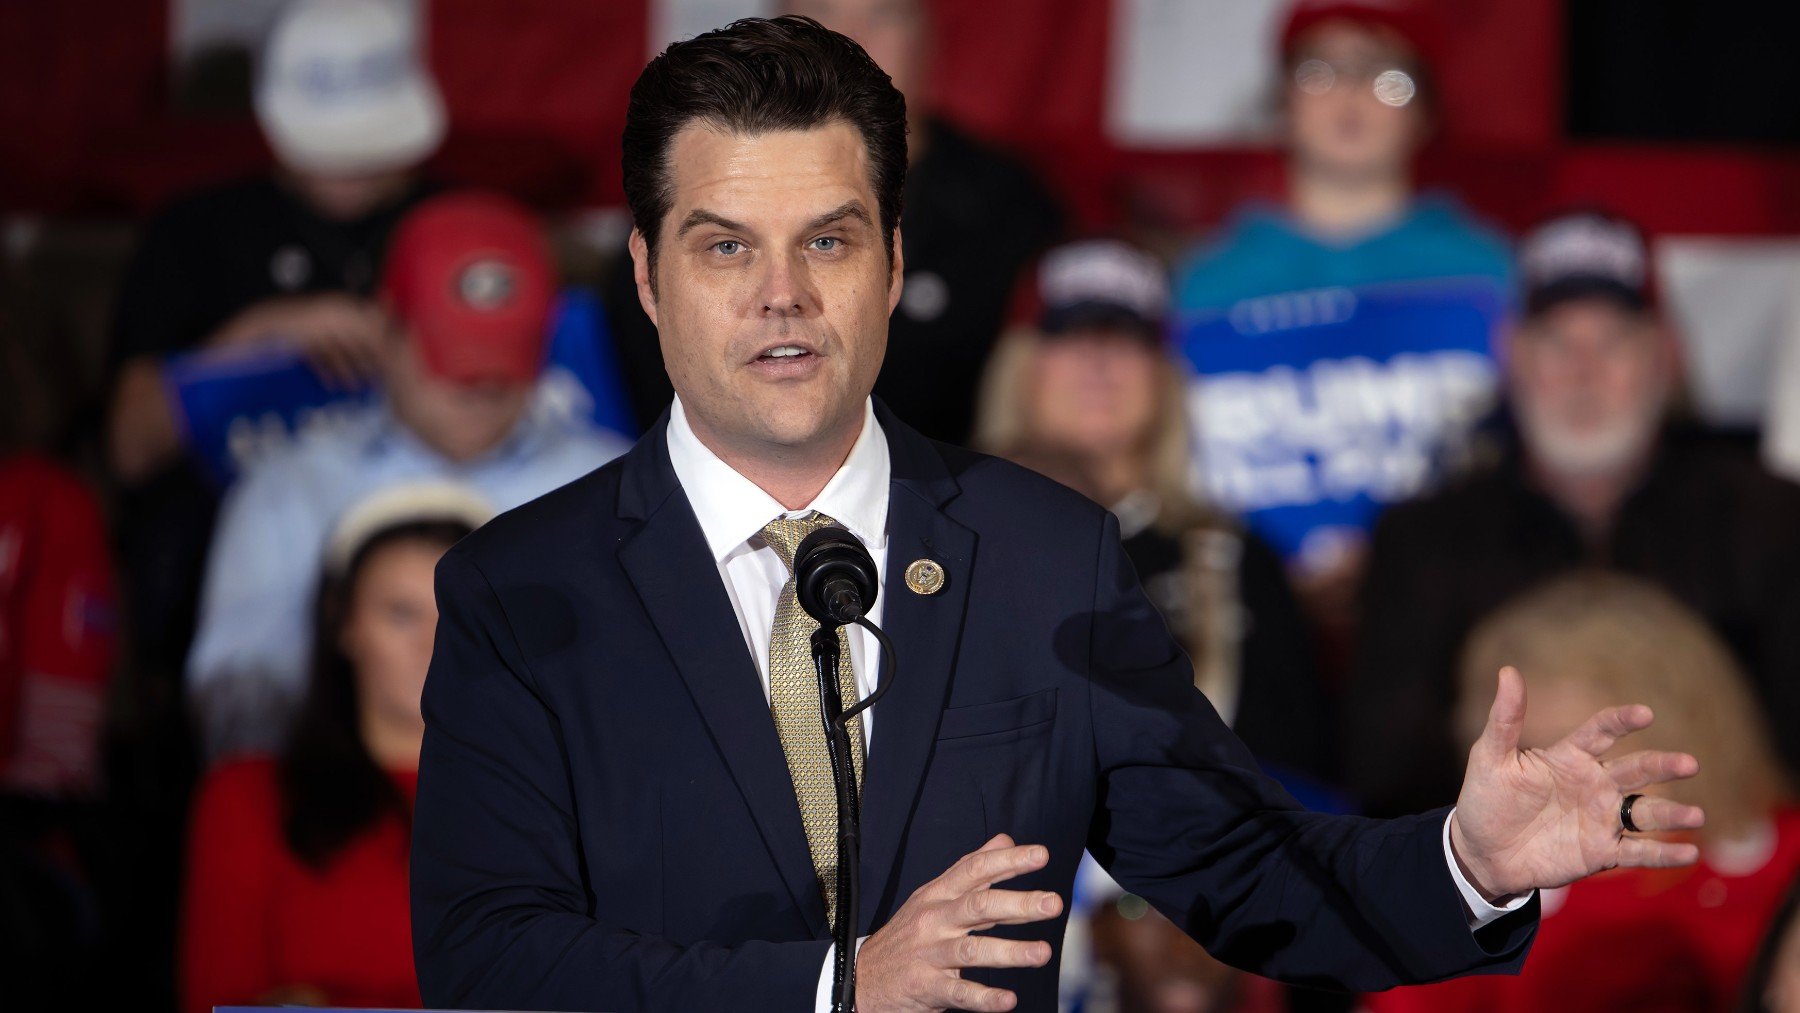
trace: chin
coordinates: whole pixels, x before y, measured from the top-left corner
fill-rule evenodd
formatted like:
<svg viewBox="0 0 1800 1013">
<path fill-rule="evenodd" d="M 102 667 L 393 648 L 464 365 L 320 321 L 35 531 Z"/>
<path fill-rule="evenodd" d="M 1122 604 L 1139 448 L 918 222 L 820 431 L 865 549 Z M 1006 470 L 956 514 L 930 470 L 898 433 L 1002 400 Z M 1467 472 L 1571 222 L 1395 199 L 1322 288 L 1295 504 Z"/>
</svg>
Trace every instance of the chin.
<svg viewBox="0 0 1800 1013">
<path fill-rule="evenodd" d="M 828 436 L 840 413 L 840 406 L 836 398 L 825 393 L 789 391 L 759 399 L 757 421 L 767 440 L 780 445 L 797 446 L 807 444 Z M 845 411 L 847 417 L 858 418 Z M 860 412 L 860 402 L 854 407 Z"/>
<path fill-rule="evenodd" d="M 814 443 L 826 435 L 829 427 L 828 421 L 821 413 L 808 410 L 801 411 L 783 410 L 777 408 L 764 415 L 759 426 L 766 441 L 777 446 L 800 447 Z"/>
</svg>

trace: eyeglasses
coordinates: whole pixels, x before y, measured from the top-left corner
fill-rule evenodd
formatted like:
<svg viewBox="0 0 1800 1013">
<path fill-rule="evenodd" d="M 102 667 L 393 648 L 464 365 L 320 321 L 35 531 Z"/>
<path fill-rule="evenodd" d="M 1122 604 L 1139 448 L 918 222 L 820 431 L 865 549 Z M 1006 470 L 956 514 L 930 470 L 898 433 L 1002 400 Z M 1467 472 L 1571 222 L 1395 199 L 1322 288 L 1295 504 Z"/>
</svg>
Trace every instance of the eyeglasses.
<svg viewBox="0 0 1800 1013">
<path fill-rule="evenodd" d="M 1358 85 L 1369 88 L 1377 100 L 1391 108 L 1402 108 L 1412 102 L 1418 93 L 1414 76 L 1405 69 L 1369 64 L 1335 64 L 1313 57 L 1301 62 L 1294 68 L 1294 86 L 1304 93 L 1317 96 L 1327 94 L 1341 85 Z"/>
</svg>

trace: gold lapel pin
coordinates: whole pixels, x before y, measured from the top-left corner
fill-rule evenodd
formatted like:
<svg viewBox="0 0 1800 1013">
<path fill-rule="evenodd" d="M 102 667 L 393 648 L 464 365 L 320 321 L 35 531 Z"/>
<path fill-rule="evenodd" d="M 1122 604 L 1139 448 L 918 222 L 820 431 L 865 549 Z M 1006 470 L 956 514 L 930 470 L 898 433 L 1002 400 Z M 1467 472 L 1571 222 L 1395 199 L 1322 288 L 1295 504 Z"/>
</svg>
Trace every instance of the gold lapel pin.
<svg viewBox="0 0 1800 1013">
<path fill-rule="evenodd" d="M 907 566 L 904 576 L 908 588 L 916 594 L 925 595 L 933 595 L 943 588 L 946 581 L 946 574 L 942 566 L 933 560 L 922 558 L 914 561 Z"/>
</svg>

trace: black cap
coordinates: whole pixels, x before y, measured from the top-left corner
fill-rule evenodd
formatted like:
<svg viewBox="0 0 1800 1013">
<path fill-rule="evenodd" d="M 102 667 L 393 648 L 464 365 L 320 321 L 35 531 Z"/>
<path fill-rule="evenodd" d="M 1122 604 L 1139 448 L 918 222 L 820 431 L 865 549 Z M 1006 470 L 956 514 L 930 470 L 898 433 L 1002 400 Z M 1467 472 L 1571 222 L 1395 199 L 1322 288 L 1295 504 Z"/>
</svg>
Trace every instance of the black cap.
<svg viewBox="0 0 1800 1013">
<path fill-rule="evenodd" d="M 1166 270 L 1154 256 L 1125 242 L 1109 239 L 1090 239 L 1063 244 L 1044 254 L 1035 279 L 1039 309 L 1037 325 L 1048 336 L 1085 328 L 1121 329 L 1159 340 L 1169 308 L 1169 291 Z"/>
<path fill-rule="evenodd" d="M 1536 315 L 1566 300 L 1598 296 L 1612 300 L 1629 310 L 1640 311 L 1652 306 L 1649 253 L 1642 232 L 1628 220 L 1600 211 L 1581 211 L 1553 217 L 1533 229 L 1520 243 L 1518 259 L 1526 313 Z"/>
</svg>

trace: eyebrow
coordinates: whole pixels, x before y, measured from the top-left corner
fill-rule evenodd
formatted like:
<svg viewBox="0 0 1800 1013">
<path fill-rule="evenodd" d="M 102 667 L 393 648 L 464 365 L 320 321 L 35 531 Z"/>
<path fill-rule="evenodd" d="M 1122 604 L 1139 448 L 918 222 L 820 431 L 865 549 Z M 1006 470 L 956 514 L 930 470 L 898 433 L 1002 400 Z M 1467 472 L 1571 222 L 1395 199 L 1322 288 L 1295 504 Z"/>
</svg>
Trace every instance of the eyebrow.
<svg viewBox="0 0 1800 1013">
<path fill-rule="evenodd" d="M 741 232 L 749 231 L 746 226 L 705 209 L 696 209 L 688 214 L 682 223 L 677 233 L 677 238 L 700 226 L 709 224 L 715 225 L 728 231 Z"/>
<path fill-rule="evenodd" d="M 805 231 L 812 231 L 820 229 L 848 218 L 861 222 L 865 226 L 873 227 L 873 221 L 867 210 L 861 201 L 853 198 L 836 208 L 811 220 L 807 225 Z"/>
<path fill-rule="evenodd" d="M 814 231 L 846 219 L 853 219 L 867 226 L 873 227 L 873 220 L 861 200 L 853 199 L 815 218 L 805 224 L 804 231 Z M 695 209 L 685 217 L 677 232 L 677 238 L 700 226 L 713 225 L 729 231 L 740 232 L 750 232 L 747 226 L 706 209 Z"/>
</svg>

